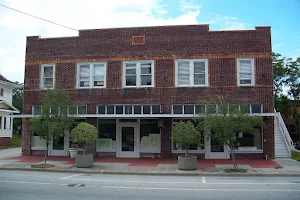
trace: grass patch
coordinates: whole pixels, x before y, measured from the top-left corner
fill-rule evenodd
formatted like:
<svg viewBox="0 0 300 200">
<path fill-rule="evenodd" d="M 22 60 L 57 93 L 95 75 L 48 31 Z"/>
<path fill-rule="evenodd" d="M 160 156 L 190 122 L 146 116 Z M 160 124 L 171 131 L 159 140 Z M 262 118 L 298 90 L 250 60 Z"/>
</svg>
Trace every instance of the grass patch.
<svg viewBox="0 0 300 200">
<path fill-rule="evenodd" d="M 247 173 L 248 170 L 246 169 L 224 169 L 223 171 L 227 173 Z"/>
<path fill-rule="evenodd" d="M 293 151 L 291 152 L 292 154 L 292 159 L 299 161 L 300 161 L 300 152 Z"/>
<path fill-rule="evenodd" d="M 4 146 L 0 146 L 0 150 L 7 149 L 11 147 Z"/>
<path fill-rule="evenodd" d="M 21 135 L 19 134 L 13 134 L 11 140 L 11 147 L 21 147 Z"/>
<path fill-rule="evenodd" d="M 35 164 L 30 166 L 32 167 L 30 168 L 51 168 L 55 167 L 55 165 L 47 164 L 46 165 L 42 164 Z"/>
</svg>

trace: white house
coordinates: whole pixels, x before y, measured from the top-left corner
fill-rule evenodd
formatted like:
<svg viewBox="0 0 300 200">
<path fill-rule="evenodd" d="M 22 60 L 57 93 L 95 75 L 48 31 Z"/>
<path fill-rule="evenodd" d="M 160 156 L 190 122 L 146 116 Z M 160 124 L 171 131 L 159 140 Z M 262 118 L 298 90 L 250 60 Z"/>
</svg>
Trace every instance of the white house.
<svg viewBox="0 0 300 200">
<path fill-rule="evenodd" d="M 13 118 L 11 118 L 11 115 L 15 113 L 19 113 L 20 111 L 14 107 L 12 106 L 13 90 L 15 88 L 19 87 L 21 86 L 8 80 L 0 74 L 0 146 L 6 146 L 10 144 L 10 140 L 12 136 L 13 124 Z"/>
</svg>

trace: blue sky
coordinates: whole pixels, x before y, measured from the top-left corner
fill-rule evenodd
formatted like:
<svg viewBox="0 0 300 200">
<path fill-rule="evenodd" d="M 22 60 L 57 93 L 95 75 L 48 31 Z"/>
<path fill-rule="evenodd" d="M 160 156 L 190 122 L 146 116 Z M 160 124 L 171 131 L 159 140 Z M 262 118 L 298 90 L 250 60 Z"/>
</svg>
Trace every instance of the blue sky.
<svg viewBox="0 0 300 200">
<path fill-rule="evenodd" d="M 13 0 L 0 0 L 0 4 L 2 4 L 63 25 L 77 29 L 93 29 L 117 27 L 151 26 L 166 25 L 201 24 L 210 24 L 210 30 L 235 30 L 254 29 L 255 26 L 272 26 L 272 39 L 273 51 L 283 54 L 285 56 L 295 58 L 300 55 L 300 0 L 287 0 L 283 1 L 275 0 L 164 0 L 111 0 L 107 1 L 93 0 Z M 0 73 L 12 81 L 24 82 L 24 69 L 26 42 L 26 36 L 40 35 L 42 38 L 49 37 L 76 36 L 78 32 L 54 25 L 7 9 L 0 6 Z"/>
</svg>

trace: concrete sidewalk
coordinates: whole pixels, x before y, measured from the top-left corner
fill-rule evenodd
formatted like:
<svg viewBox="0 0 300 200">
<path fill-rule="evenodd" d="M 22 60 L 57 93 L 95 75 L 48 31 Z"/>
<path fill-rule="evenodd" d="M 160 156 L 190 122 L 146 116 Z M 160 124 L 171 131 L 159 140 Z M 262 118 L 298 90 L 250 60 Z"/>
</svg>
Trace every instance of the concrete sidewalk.
<svg viewBox="0 0 300 200">
<path fill-rule="evenodd" d="M 262 160 L 237 160 L 239 168 L 248 170 L 248 173 L 226 173 L 222 170 L 226 169 L 233 168 L 232 161 L 230 160 L 198 160 L 198 169 L 190 171 L 177 170 L 177 159 L 160 159 L 142 158 L 138 159 L 106 158 L 94 158 L 94 166 L 91 168 L 76 168 L 74 164 L 74 159 L 67 157 L 49 157 L 47 163 L 55 165 L 55 168 L 43 169 L 37 169 L 31 168 L 31 164 L 39 164 L 43 163 L 43 156 L 17 156 L 15 157 L 7 157 L 0 160 L 0 169 L 17 170 L 49 171 L 62 172 L 91 173 L 114 174 L 138 174 L 143 175 L 147 174 L 158 175 L 207 175 L 205 176 L 214 175 L 224 175 L 261 176 L 300 176 L 300 162 L 290 159 Z"/>
<path fill-rule="evenodd" d="M 0 150 L 0 159 L 2 159 L 15 156 L 20 156 L 21 154 L 21 147 L 17 147 L 19 148 L 12 148 L 4 149 Z"/>
</svg>

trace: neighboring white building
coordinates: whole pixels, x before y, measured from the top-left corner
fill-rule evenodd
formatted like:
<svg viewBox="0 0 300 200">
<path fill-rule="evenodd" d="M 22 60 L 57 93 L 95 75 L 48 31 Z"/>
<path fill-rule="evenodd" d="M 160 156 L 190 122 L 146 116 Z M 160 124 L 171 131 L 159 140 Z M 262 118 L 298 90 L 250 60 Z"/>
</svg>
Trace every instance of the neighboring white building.
<svg viewBox="0 0 300 200">
<path fill-rule="evenodd" d="M 20 111 L 14 107 L 12 106 L 13 90 L 15 88 L 20 87 L 20 85 L 12 82 L 8 80 L 1 75 L 0 76 L 0 146 L 2 142 L 5 145 L 4 143 L 8 141 L 12 137 L 13 123 L 13 118 L 11 118 L 11 115 L 15 113 L 20 113 Z"/>
</svg>

